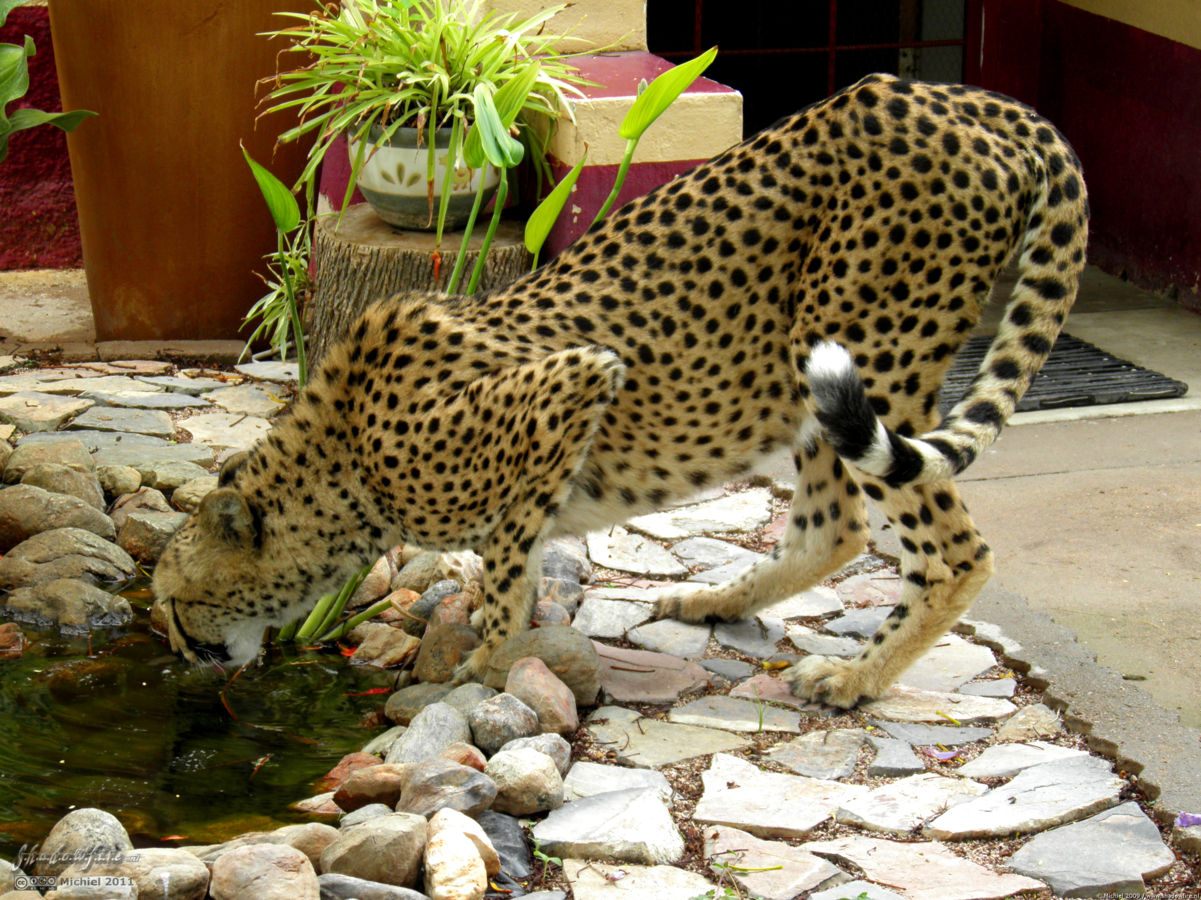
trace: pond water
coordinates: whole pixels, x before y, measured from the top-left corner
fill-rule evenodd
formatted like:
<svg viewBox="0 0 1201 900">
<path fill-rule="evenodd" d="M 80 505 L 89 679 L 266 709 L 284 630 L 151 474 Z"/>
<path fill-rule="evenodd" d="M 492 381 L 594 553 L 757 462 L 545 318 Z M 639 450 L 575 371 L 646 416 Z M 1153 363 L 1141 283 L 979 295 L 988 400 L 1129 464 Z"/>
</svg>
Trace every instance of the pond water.
<svg viewBox="0 0 1201 900">
<path fill-rule="evenodd" d="M 189 665 L 170 653 L 164 640 L 151 632 L 146 604 L 133 601 L 138 621 L 128 628 L 93 634 L 91 640 L 23 628 L 32 645 L 20 659 L 0 659 L 0 857 L 13 860 L 21 846 L 38 844 L 60 817 L 76 807 L 94 806 L 115 814 L 138 847 L 221 841 L 235 834 L 308 819 L 288 812 L 287 805 L 314 793 L 313 783 L 347 753 L 357 750 L 381 729 L 379 712 L 395 675 L 375 669 L 349 666 L 336 652 L 270 653 L 265 664 L 245 671 L 230 684 L 230 673 Z"/>
</svg>

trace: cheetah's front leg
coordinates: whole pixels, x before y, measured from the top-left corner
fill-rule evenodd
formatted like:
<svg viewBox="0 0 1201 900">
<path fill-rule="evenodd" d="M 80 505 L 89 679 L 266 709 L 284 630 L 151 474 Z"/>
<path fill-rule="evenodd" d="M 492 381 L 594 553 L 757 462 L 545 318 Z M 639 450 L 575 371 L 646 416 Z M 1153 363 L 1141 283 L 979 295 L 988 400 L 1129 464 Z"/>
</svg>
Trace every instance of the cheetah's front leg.
<svg viewBox="0 0 1201 900">
<path fill-rule="evenodd" d="M 507 412 L 504 416 L 479 416 L 484 432 L 479 439 L 493 453 L 484 472 L 505 506 L 484 543 L 484 602 L 473 622 L 481 631 L 482 644 L 456 670 L 455 681 L 483 680 L 491 654 L 508 638 L 528 629 L 538 580 L 536 568 L 542 537 L 572 488 L 572 479 L 583 463 L 604 410 L 611 404 L 625 369 L 612 351 L 590 347 L 567 350 L 483 379 L 490 384 L 477 395 L 489 397 Z"/>
</svg>

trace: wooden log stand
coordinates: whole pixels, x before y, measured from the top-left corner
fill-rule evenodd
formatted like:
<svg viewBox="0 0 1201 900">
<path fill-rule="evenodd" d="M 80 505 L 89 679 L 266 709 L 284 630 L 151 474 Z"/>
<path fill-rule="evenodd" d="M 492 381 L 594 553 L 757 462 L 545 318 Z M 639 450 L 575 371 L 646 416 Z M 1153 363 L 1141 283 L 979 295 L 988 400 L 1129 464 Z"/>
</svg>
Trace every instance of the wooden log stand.
<svg viewBox="0 0 1201 900">
<path fill-rule="evenodd" d="M 446 232 L 440 249 L 435 246 L 433 233 L 398 230 L 380 220 L 366 203 L 350 207 L 339 221 L 336 214 L 320 218 L 315 228 L 314 243 L 315 281 L 305 314 L 310 364 L 315 364 L 369 304 L 403 291 L 443 291 L 452 271 L 463 233 Z M 504 286 L 530 270 L 531 257 L 524 246 L 521 225 L 502 220 L 492 242 L 478 288 L 480 293 Z M 477 222 L 470 244 L 459 290 L 466 288 L 488 222 Z"/>
</svg>

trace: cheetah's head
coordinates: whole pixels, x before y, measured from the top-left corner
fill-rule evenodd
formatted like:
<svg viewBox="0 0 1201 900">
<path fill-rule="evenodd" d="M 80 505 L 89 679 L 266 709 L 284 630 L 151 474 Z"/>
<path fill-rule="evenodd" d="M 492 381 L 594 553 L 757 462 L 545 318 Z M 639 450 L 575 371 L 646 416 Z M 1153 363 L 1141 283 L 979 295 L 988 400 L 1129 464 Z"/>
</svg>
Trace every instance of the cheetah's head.
<svg viewBox="0 0 1201 900">
<path fill-rule="evenodd" d="M 283 565 L 263 551 L 261 522 L 255 510 L 234 487 L 219 487 L 204 498 L 198 510 L 172 537 L 155 568 L 152 588 L 167 628 L 171 648 L 190 661 L 240 666 L 257 657 L 266 626 L 282 624 L 287 611 L 272 595 L 272 585 L 279 586 Z"/>
</svg>

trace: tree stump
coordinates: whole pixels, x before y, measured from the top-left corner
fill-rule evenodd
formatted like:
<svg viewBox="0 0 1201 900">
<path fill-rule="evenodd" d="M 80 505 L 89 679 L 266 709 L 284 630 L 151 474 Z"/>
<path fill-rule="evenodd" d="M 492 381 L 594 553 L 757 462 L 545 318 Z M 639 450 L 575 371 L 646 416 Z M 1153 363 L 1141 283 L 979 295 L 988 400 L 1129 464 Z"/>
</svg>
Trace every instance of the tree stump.
<svg viewBox="0 0 1201 900">
<path fill-rule="evenodd" d="M 340 222 L 336 214 L 320 218 L 315 226 L 314 243 L 315 280 L 306 311 L 307 348 L 310 364 L 315 364 L 371 303 L 405 291 L 445 291 L 461 241 L 462 232 L 445 232 L 437 261 L 433 232 L 400 231 L 381 221 L 366 203 L 348 207 Z M 532 260 L 524 245 L 520 225 L 502 220 L 493 239 L 478 288 L 479 293 L 502 287 L 529 271 Z M 466 289 L 488 223 L 477 221 L 470 243 L 459 289 Z"/>
</svg>

